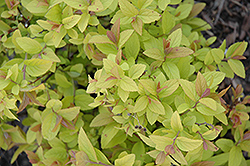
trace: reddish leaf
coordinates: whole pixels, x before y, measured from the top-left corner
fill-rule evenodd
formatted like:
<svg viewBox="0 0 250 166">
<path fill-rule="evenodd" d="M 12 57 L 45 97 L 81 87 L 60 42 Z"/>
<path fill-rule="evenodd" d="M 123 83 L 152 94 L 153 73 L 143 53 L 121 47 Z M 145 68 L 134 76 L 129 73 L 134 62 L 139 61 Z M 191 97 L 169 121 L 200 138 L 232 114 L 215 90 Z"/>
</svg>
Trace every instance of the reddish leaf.
<svg viewBox="0 0 250 166">
<path fill-rule="evenodd" d="M 31 151 L 27 150 L 25 150 L 25 152 L 28 156 L 29 160 L 30 163 L 35 164 L 39 162 L 40 160 L 38 156 L 38 155 Z"/>
<path fill-rule="evenodd" d="M 63 118 L 61 122 L 61 125 L 69 129 L 74 130 L 75 130 L 75 128 L 72 123 L 67 120 Z"/>
<path fill-rule="evenodd" d="M 39 124 L 31 128 L 32 129 L 30 130 L 34 132 L 41 131 L 41 124 Z"/>
<path fill-rule="evenodd" d="M 56 119 L 56 123 L 54 129 L 53 127 L 52 132 L 55 132 L 59 126 L 62 121 L 62 116 L 58 115 L 57 115 Z"/>
<path fill-rule="evenodd" d="M 117 20 L 113 25 L 111 29 L 111 30 L 115 36 L 116 37 L 116 41 L 119 41 L 120 35 L 120 18 L 118 19 Z"/>
<path fill-rule="evenodd" d="M 117 44 L 118 42 L 114 33 L 113 32 L 108 30 L 107 32 L 107 36 L 113 43 Z"/>
<path fill-rule="evenodd" d="M 244 140 L 250 140 L 250 131 L 248 131 L 244 134 L 243 139 Z"/>
<path fill-rule="evenodd" d="M 210 95 L 210 89 L 208 87 L 203 93 L 201 96 L 201 98 L 206 97 Z"/>
</svg>

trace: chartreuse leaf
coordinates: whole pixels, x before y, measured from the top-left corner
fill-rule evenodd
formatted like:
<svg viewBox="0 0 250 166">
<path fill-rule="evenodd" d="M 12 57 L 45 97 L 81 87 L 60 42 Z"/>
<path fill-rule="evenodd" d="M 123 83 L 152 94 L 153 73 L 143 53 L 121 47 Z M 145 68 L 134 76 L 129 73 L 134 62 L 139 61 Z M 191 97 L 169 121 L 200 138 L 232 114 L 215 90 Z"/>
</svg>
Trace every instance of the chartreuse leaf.
<svg viewBox="0 0 250 166">
<path fill-rule="evenodd" d="M 244 55 L 243 54 L 245 51 L 247 47 L 248 43 L 244 41 L 243 42 L 239 42 L 235 43 L 229 47 L 229 48 L 226 54 L 226 58 L 238 56 Z"/>
<path fill-rule="evenodd" d="M 164 34 L 168 34 L 175 25 L 175 17 L 173 15 L 168 12 L 168 10 L 165 10 L 162 16 L 162 29 Z M 165 0 L 163 0 L 161 0 L 163 1 Z M 167 1 L 169 0 L 166 0 Z M 159 4 L 159 1 L 158 2 Z"/>
<path fill-rule="evenodd" d="M 68 81 L 64 74 L 62 74 L 58 72 L 56 72 L 55 75 L 55 79 L 58 85 L 64 88 L 68 88 L 73 85 L 72 84 L 72 83 Z"/>
<path fill-rule="evenodd" d="M 170 0 L 158 0 L 158 5 L 161 10 L 164 11 L 167 6 L 170 2 Z"/>
<path fill-rule="evenodd" d="M 118 44 L 119 48 L 123 48 L 122 47 L 127 41 L 131 36 L 133 34 L 134 30 L 130 29 L 129 29 L 127 30 L 126 30 L 122 32 L 121 31 L 120 38 L 120 39 Z"/>
<path fill-rule="evenodd" d="M 127 0 L 119 0 L 119 5 L 122 12 L 125 16 L 132 17 L 138 14 L 139 13 L 137 9 Z"/>
<path fill-rule="evenodd" d="M 82 127 L 81 129 L 80 127 L 79 137 L 78 135 L 78 140 L 79 150 L 84 151 L 86 153 L 90 160 L 95 161 L 93 162 L 97 162 L 97 158 L 96 153 L 93 146 L 90 141 L 85 132 Z"/>
<path fill-rule="evenodd" d="M 148 49 L 142 53 L 149 57 L 153 59 L 154 59 L 162 61 L 164 60 L 164 55 L 159 49 L 155 48 L 150 48 L 152 49 Z"/>
<path fill-rule="evenodd" d="M 207 140 L 213 140 L 219 135 L 223 128 L 220 126 L 214 126 L 216 127 L 212 129 L 207 131 L 206 132 L 202 134 L 203 138 Z"/>
<path fill-rule="evenodd" d="M 207 83 L 203 75 L 199 72 L 198 72 L 195 84 L 195 88 L 198 95 L 201 96 L 202 96 L 202 95 L 206 89 L 207 87 Z"/>
<path fill-rule="evenodd" d="M 215 117 L 225 125 L 228 125 L 228 119 L 224 112 L 214 115 Z"/>
<path fill-rule="evenodd" d="M 136 160 L 140 160 L 143 161 L 144 157 L 143 155 L 145 154 L 145 147 L 143 143 L 144 142 L 139 141 L 141 142 L 137 142 L 137 143 L 133 145 L 132 151 L 133 155 L 134 153 L 136 157 Z"/>
<path fill-rule="evenodd" d="M 53 160 L 57 160 L 62 162 L 66 160 L 67 158 L 67 153 L 65 148 L 59 147 L 54 147 L 45 152 L 44 157 L 47 159 L 49 159 L 53 161 Z"/>
<path fill-rule="evenodd" d="M 145 94 L 144 96 L 137 97 L 139 98 L 137 99 L 135 105 L 134 110 L 135 114 L 137 112 L 143 111 L 142 110 L 146 109 L 147 106 L 149 102 L 148 98 Z"/>
<path fill-rule="evenodd" d="M 138 89 L 137 85 L 136 84 L 130 77 L 124 76 L 120 81 L 120 87 L 125 91 L 130 91 L 131 92 L 139 90 Z"/>
<path fill-rule="evenodd" d="M 78 23 L 78 27 L 82 34 L 84 32 L 88 24 L 90 18 L 90 14 L 86 12 L 82 12 L 84 13 L 82 14 L 80 19 Z"/>
<path fill-rule="evenodd" d="M 173 143 L 173 139 L 165 136 L 161 136 L 152 134 L 152 135 L 149 136 L 151 141 L 156 145 L 155 148 L 156 149 L 162 151 L 164 151 L 166 146 L 169 145 L 171 145 Z"/>
<path fill-rule="evenodd" d="M 193 5 L 189 4 L 180 4 L 175 11 L 175 16 L 180 20 L 187 18 L 190 13 L 192 9 Z"/>
<path fill-rule="evenodd" d="M 192 100 L 196 102 L 196 101 L 198 98 L 198 96 L 195 89 L 195 85 L 192 83 L 186 80 L 180 79 L 179 82 L 186 95 Z"/>
<path fill-rule="evenodd" d="M 153 95 L 154 95 L 158 94 L 156 92 L 156 86 L 155 82 L 151 79 L 140 79 L 139 81 L 142 86 L 149 92 Z"/>
<path fill-rule="evenodd" d="M 138 18 L 139 18 L 144 22 L 142 23 L 148 24 L 155 21 L 159 20 L 161 16 L 159 13 L 153 10 L 147 9 L 141 9 L 139 13 Z"/>
<path fill-rule="evenodd" d="M 137 34 L 135 33 L 134 32 L 130 38 L 129 38 L 125 44 L 125 51 L 124 49 L 127 58 L 132 57 L 135 59 L 136 59 L 138 54 L 140 50 L 140 42 Z"/>
<path fill-rule="evenodd" d="M 200 103 L 206 106 L 215 111 L 217 110 L 217 102 L 211 98 L 201 98 L 199 101 Z"/>
<path fill-rule="evenodd" d="M 81 16 L 77 15 L 72 15 L 74 16 L 67 17 L 62 20 L 63 25 L 64 23 L 64 28 L 67 29 L 69 29 L 73 27 L 78 23 L 81 18 Z"/>
<path fill-rule="evenodd" d="M 133 166 L 133 165 L 135 161 L 135 154 L 128 154 L 124 156 L 115 160 L 115 165 L 118 166 Z"/>
<path fill-rule="evenodd" d="M 232 69 L 234 73 L 243 78 L 245 78 L 245 71 L 244 66 L 240 60 L 233 59 L 229 59 L 228 62 L 229 65 L 231 69 Z"/>
<path fill-rule="evenodd" d="M 37 41 L 28 37 L 17 37 L 16 40 L 17 44 L 26 52 L 30 54 L 36 54 L 40 52 L 41 52 L 42 48 L 41 44 Z"/>
<path fill-rule="evenodd" d="M 89 11 L 98 12 L 103 10 L 103 5 L 101 1 L 99 0 L 94 0 L 88 8 Z"/>
<path fill-rule="evenodd" d="M 224 51 L 223 53 L 222 49 L 216 48 L 212 49 L 206 54 L 206 55 L 204 63 L 207 65 L 211 64 L 214 60 L 216 64 L 220 64 L 222 59 L 224 58 Z"/>
<path fill-rule="evenodd" d="M 244 159 L 241 149 L 239 146 L 233 146 L 230 151 L 229 153 L 229 157 L 228 166 L 240 166 L 242 159 Z"/>
<path fill-rule="evenodd" d="M 156 121 L 158 118 L 159 114 L 154 112 L 147 108 L 146 109 L 146 116 L 148 121 L 150 125 L 153 125 Z"/>
<path fill-rule="evenodd" d="M 42 134 L 44 138 L 48 140 L 52 140 L 57 134 L 60 129 L 60 125 L 58 125 L 55 131 L 51 131 L 56 127 L 57 121 L 57 115 L 54 113 L 52 112 L 48 114 L 44 119 L 42 123 Z"/>
<path fill-rule="evenodd" d="M 76 118 L 76 117 L 79 113 L 80 111 L 80 107 L 72 107 L 70 108 L 62 109 L 57 111 L 57 113 L 63 117 L 64 118 L 70 121 L 71 121 Z"/>
<path fill-rule="evenodd" d="M 178 29 L 173 32 L 168 36 L 167 40 L 170 41 L 170 47 L 179 47 L 181 42 L 182 36 L 182 31 L 180 27 L 179 29 Z"/>
<path fill-rule="evenodd" d="M 102 132 L 101 141 L 102 148 L 107 148 L 108 145 L 118 132 L 119 130 L 115 127 L 117 127 L 117 124 L 115 123 L 110 123 L 109 125 L 105 126 L 105 127 Z"/>
<path fill-rule="evenodd" d="M 226 77 L 231 78 L 235 77 L 234 76 L 234 73 L 227 62 L 221 62 L 218 66 L 220 71 L 226 74 Z"/>
<path fill-rule="evenodd" d="M 26 72 L 30 75 L 35 77 L 38 76 L 45 74 L 51 67 L 52 65 L 52 61 L 41 59 L 31 59 L 29 60 L 25 60 L 24 63 L 26 66 Z"/>
<path fill-rule="evenodd" d="M 175 63 L 167 61 L 165 61 L 162 65 L 162 67 L 169 79 L 180 79 L 180 73 L 178 68 Z"/>
<path fill-rule="evenodd" d="M 202 140 L 192 139 L 184 137 L 177 137 L 176 142 L 177 146 L 183 151 L 191 151 L 199 147 L 203 142 Z"/>
<path fill-rule="evenodd" d="M 189 48 L 183 47 L 177 47 L 173 48 L 170 52 L 171 53 L 166 54 L 166 58 L 172 58 L 185 57 L 190 55 L 194 53 L 194 51 Z"/>
<path fill-rule="evenodd" d="M 148 105 L 149 110 L 150 110 L 155 113 L 157 114 L 161 114 L 163 115 L 165 114 L 165 110 L 161 102 L 156 98 L 152 96 L 151 97 L 150 95 L 149 100 L 150 101 Z"/>
<path fill-rule="evenodd" d="M 129 70 L 129 74 L 128 72 L 130 78 L 134 79 L 138 79 L 144 72 L 146 68 L 147 67 L 143 64 L 137 64 L 133 65 Z"/>
<path fill-rule="evenodd" d="M 61 61 L 55 53 L 51 48 L 48 47 L 46 48 L 45 49 L 42 53 L 41 55 L 43 59 L 48 60 L 55 62 L 61 62 Z"/>
<path fill-rule="evenodd" d="M 172 116 L 171 119 L 171 124 L 172 130 L 173 128 L 176 132 L 184 130 L 183 129 L 183 128 L 180 117 L 179 113 L 176 111 L 175 111 Z"/>
<path fill-rule="evenodd" d="M 140 133 L 137 133 L 143 142 L 147 144 L 147 145 L 151 147 L 155 147 L 156 145 L 151 139 Z"/>
<path fill-rule="evenodd" d="M 11 27 L 3 21 L 1 19 L 0 21 L 0 30 L 4 32 L 6 32 L 11 29 Z"/>
<path fill-rule="evenodd" d="M 220 138 L 222 139 L 218 139 L 215 143 L 223 152 L 229 152 L 232 148 L 234 146 L 234 142 L 230 139 Z"/>
<path fill-rule="evenodd" d="M 90 127 L 96 127 L 103 126 L 112 122 L 113 122 L 112 116 L 110 114 L 106 113 L 102 113 L 98 114 L 92 121 L 91 120 Z"/>
<path fill-rule="evenodd" d="M 73 8 L 80 10 L 86 10 L 88 6 L 88 2 L 84 0 L 77 0 L 71 1 L 73 0 L 63 0 L 65 3 Z"/>
</svg>

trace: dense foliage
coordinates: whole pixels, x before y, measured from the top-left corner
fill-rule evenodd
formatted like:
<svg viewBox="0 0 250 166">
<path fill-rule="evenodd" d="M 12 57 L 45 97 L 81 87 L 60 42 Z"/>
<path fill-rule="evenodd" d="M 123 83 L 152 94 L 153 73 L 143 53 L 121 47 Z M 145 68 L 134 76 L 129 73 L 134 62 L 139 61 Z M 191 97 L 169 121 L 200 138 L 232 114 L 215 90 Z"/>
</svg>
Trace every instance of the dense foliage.
<svg viewBox="0 0 250 166">
<path fill-rule="evenodd" d="M 243 54 L 247 46 L 246 42 L 238 42 L 226 49 L 226 40 L 217 48 L 208 47 L 215 41 L 216 37 L 205 39 L 201 32 L 211 28 L 205 21 L 200 18 L 196 17 L 204 7 L 205 3 L 194 3 L 194 0 L 118 0 L 6 0 L 0 2 L 0 33 L 1 37 L 0 52 L 1 65 L 0 72 L 0 111 L 1 115 L 0 132 L 0 147 L 6 150 L 14 146 L 19 146 L 12 159 L 13 163 L 22 151 L 26 152 L 30 161 L 33 165 L 75 165 L 79 166 L 90 165 L 114 165 L 118 166 L 163 165 L 216 165 L 245 166 L 250 165 L 249 160 L 245 160 L 242 151 L 250 152 L 250 126 L 248 112 L 250 111 L 246 104 L 250 103 L 250 96 L 242 96 L 243 89 L 240 85 L 236 88 L 227 88 L 219 92 L 217 90 L 218 86 L 226 77 L 233 78 L 235 74 L 240 77 L 245 78 L 244 66 L 240 60 L 245 58 Z M 8 123 L 12 120 L 19 120 L 19 113 L 27 110 L 28 117 L 21 122 L 30 128 L 26 133 L 18 126 L 13 126 Z M 229 89 L 233 92 L 232 101 L 225 101 L 221 98 Z M 232 138 L 225 137 L 226 134 L 232 135 Z"/>
</svg>

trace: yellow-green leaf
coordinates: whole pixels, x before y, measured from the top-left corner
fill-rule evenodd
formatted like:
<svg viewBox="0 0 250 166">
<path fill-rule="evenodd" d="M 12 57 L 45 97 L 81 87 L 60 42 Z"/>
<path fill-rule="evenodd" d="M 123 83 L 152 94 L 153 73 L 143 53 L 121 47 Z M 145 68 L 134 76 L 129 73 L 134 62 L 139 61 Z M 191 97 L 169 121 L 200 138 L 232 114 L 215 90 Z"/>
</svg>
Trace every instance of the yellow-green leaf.
<svg viewBox="0 0 250 166">
<path fill-rule="evenodd" d="M 62 22 L 64 24 L 64 28 L 67 29 L 69 29 L 73 27 L 78 23 L 81 18 L 82 17 L 78 15 L 74 15 L 63 19 Z"/>
<path fill-rule="evenodd" d="M 239 146 L 233 146 L 229 153 L 229 159 L 228 166 L 240 166 L 242 158 L 243 159 L 244 159 L 241 149 Z"/>
<path fill-rule="evenodd" d="M 116 159 L 115 161 L 115 165 L 118 166 L 133 166 L 135 159 L 135 154 L 130 154 L 126 155 L 121 158 Z"/>
<path fill-rule="evenodd" d="M 228 63 L 230 67 L 233 71 L 234 73 L 243 78 L 245 78 L 245 70 L 244 66 L 241 61 L 233 59 L 229 59 L 228 62 Z"/>
<path fill-rule="evenodd" d="M 179 148 L 183 151 L 191 151 L 199 147 L 203 142 L 202 140 L 192 139 L 184 137 L 177 137 L 176 143 Z"/>
<path fill-rule="evenodd" d="M 82 129 L 84 128 L 80 128 L 80 130 L 78 138 L 78 142 L 79 148 L 80 150 L 85 152 L 89 158 L 91 160 L 95 162 L 97 162 L 97 158 L 94 148 L 86 134 L 84 130 Z"/>
<path fill-rule="evenodd" d="M 30 75 L 35 77 L 38 76 L 45 74 L 51 67 L 52 65 L 52 61 L 41 59 L 31 59 L 29 60 L 25 60 L 24 63 L 26 66 L 26 72 Z"/>
<path fill-rule="evenodd" d="M 17 44 L 26 52 L 30 54 L 36 54 L 40 52 L 41 52 L 42 48 L 41 44 L 37 41 L 28 37 L 17 37 L 16 40 Z"/>
<path fill-rule="evenodd" d="M 173 128 L 176 132 L 184 130 L 183 129 L 183 128 L 180 117 L 179 113 L 176 111 L 175 111 L 172 116 L 171 119 L 171 124 L 172 130 Z"/>
<path fill-rule="evenodd" d="M 125 16 L 132 17 L 138 14 L 139 13 L 137 9 L 127 0 L 119 0 L 119 5 L 122 12 Z"/>
</svg>

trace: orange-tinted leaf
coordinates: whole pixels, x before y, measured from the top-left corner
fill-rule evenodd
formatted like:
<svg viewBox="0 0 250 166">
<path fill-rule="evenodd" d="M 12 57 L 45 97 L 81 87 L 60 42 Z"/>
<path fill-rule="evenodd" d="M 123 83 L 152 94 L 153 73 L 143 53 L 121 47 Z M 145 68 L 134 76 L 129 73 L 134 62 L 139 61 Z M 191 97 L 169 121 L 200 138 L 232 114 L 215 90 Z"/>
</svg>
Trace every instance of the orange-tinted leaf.
<svg viewBox="0 0 250 166">
<path fill-rule="evenodd" d="M 35 164 L 39 162 L 40 160 L 38 156 L 38 155 L 31 151 L 27 150 L 25 150 L 25 152 L 28 156 L 29 160 L 30 163 Z"/>
<path fill-rule="evenodd" d="M 75 130 L 75 128 L 72 123 L 67 120 L 63 118 L 61 122 L 61 125 L 69 129 L 74 130 Z"/>
</svg>

